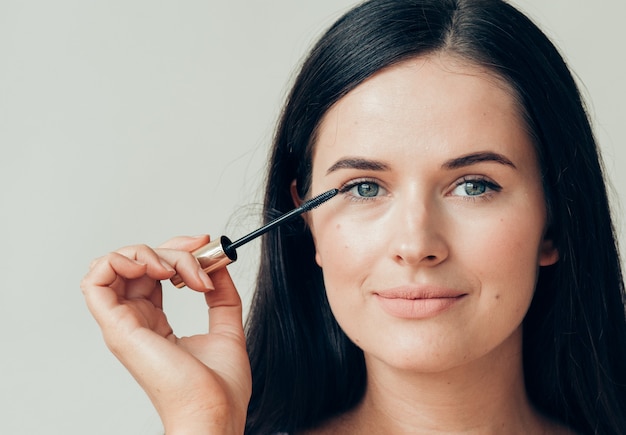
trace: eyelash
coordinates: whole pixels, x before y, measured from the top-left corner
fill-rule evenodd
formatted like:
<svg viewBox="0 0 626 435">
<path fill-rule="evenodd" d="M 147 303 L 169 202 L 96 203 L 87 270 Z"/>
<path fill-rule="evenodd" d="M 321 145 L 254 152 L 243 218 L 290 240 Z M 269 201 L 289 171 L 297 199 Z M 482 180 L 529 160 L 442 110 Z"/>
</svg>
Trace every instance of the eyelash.
<svg viewBox="0 0 626 435">
<path fill-rule="evenodd" d="M 502 187 L 496 183 L 484 177 L 480 176 L 466 176 L 456 182 L 453 189 L 450 191 L 453 192 L 457 188 L 469 183 L 480 184 L 485 186 L 487 190 L 486 192 L 476 195 L 457 195 L 463 198 L 463 200 L 472 201 L 481 200 L 485 200 L 489 199 L 494 192 L 498 192 L 502 190 Z"/>
<path fill-rule="evenodd" d="M 372 179 L 363 178 L 349 181 L 340 187 L 339 193 L 344 195 L 351 201 L 358 202 L 362 202 L 375 200 L 379 198 L 379 196 L 369 197 L 357 196 L 350 193 L 350 190 L 360 185 L 365 184 L 369 184 L 374 185 L 378 187 L 378 189 L 384 190 L 380 183 Z"/>
<path fill-rule="evenodd" d="M 456 182 L 450 192 L 451 194 L 457 188 L 469 183 L 479 184 L 484 186 L 486 190 L 485 192 L 475 195 L 457 195 L 467 201 L 488 200 L 494 192 L 498 192 L 502 190 L 501 186 L 485 177 L 479 176 L 465 176 Z M 340 187 L 339 192 L 345 196 L 351 201 L 360 202 L 370 201 L 378 199 L 380 196 L 378 195 L 371 197 L 358 196 L 350 193 L 351 190 L 356 187 L 363 184 L 371 184 L 376 186 L 384 191 L 384 187 L 381 186 L 380 183 L 373 179 L 362 178 L 349 181 Z"/>
</svg>

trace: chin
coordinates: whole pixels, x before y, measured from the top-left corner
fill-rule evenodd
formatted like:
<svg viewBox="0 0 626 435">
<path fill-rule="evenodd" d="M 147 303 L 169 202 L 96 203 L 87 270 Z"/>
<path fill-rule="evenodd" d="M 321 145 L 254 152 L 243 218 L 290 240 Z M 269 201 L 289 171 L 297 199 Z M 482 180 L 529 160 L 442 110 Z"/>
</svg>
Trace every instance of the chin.
<svg viewBox="0 0 626 435">
<path fill-rule="evenodd" d="M 369 366 L 370 362 L 377 365 L 381 364 L 392 369 L 417 373 L 441 373 L 461 366 L 476 358 L 476 355 L 472 355 L 468 350 L 462 349 L 441 348 L 415 343 L 414 345 L 404 346 L 400 346 L 390 349 L 389 346 L 382 346 L 371 352 L 364 350 L 365 356 Z"/>
</svg>

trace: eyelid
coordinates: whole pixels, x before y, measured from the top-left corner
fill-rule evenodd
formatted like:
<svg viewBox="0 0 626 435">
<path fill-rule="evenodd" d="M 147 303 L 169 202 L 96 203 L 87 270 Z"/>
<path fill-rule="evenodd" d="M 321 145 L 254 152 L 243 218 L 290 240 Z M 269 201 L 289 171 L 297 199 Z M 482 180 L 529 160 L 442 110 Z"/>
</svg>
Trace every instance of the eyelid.
<svg viewBox="0 0 626 435">
<path fill-rule="evenodd" d="M 502 191 L 502 186 L 501 186 L 490 178 L 482 175 L 465 175 L 454 182 L 452 186 L 448 191 L 448 195 L 452 195 L 452 194 L 456 189 L 464 184 L 469 183 L 483 183 L 490 190 L 480 195 L 459 195 L 457 196 L 462 197 L 465 199 L 476 199 L 483 198 L 487 197 L 490 193 L 496 193 Z"/>
<path fill-rule="evenodd" d="M 364 183 L 371 183 L 376 184 L 381 187 L 384 188 L 383 184 L 375 178 L 369 177 L 360 177 L 358 178 L 351 179 L 342 184 L 339 188 L 339 193 L 345 193 L 349 191 L 353 187 L 359 184 Z"/>
<path fill-rule="evenodd" d="M 375 178 L 369 177 L 361 177 L 352 179 L 342 184 L 339 188 L 339 193 L 344 195 L 345 198 L 351 201 L 359 202 L 366 201 L 374 201 L 381 198 L 381 196 L 385 196 L 388 192 L 383 183 L 379 180 Z M 376 184 L 383 193 L 383 194 L 371 197 L 364 197 L 355 195 L 350 193 L 351 190 L 360 184 L 366 184 L 364 183 Z"/>
</svg>

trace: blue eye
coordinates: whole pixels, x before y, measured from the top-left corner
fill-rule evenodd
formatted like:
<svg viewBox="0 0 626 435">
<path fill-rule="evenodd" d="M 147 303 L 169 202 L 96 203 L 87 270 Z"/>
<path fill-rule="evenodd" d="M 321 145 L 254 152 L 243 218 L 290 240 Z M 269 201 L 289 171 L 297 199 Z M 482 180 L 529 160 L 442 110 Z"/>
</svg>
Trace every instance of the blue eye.
<svg viewBox="0 0 626 435">
<path fill-rule="evenodd" d="M 453 188 L 452 194 L 456 196 L 473 197 L 482 196 L 489 193 L 489 192 L 501 190 L 501 187 L 494 183 L 483 179 L 471 179 L 467 178 L 459 181 L 454 189 Z"/>
<path fill-rule="evenodd" d="M 379 187 L 377 184 L 369 182 L 364 182 L 356 185 L 350 190 L 359 195 L 357 196 L 364 197 L 373 197 L 377 196 L 379 191 Z"/>
<path fill-rule="evenodd" d="M 358 200 L 362 200 L 373 199 L 384 194 L 385 190 L 378 183 L 371 181 L 354 181 L 356 182 L 349 183 L 340 189 L 341 193 L 347 194 L 353 199 Z"/>
</svg>

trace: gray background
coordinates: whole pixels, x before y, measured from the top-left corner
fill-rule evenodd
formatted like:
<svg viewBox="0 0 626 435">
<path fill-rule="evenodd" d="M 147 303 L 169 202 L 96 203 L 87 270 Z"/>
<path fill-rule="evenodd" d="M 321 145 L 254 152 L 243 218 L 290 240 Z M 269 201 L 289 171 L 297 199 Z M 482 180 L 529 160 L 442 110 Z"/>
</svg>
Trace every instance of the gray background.
<svg viewBox="0 0 626 435">
<path fill-rule="evenodd" d="M 4 279 L 0 293 L 0 434 L 162 434 L 160 423 L 147 398 L 122 366 L 109 354 L 79 292 L 79 283 L 93 258 L 124 245 L 136 243 L 157 244 L 175 235 L 207 233 L 241 236 L 258 224 L 264 161 L 279 109 L 296 66 L 314 38 L 354 1 L 341 0 L 244 2 L 129 0 L 90 1 L 0 0 L 0 268 Z M 620 169 L 626 162 L 624 121 L 626 97 L 623 18 L 626 13 L 624 0 L 519 0 L 515 3 L 534 17 L 560 47 L 579 78 L 613 183 L 618 230 L 623 233 L 623 219 L 618 204 L 626 194 L 626 174 Z M 166 288 L 167 311 L 178 335 L 204 331 L 207 311 L 200 294 Z M 240 249 L 240 261 L 229 267 L 244 298 L 248 301 L 258 243 Z"/>
</svg>

